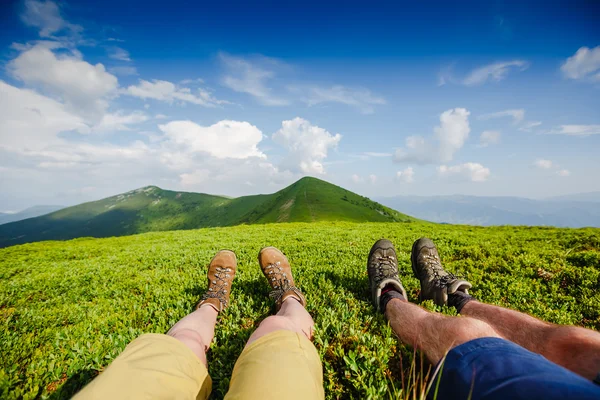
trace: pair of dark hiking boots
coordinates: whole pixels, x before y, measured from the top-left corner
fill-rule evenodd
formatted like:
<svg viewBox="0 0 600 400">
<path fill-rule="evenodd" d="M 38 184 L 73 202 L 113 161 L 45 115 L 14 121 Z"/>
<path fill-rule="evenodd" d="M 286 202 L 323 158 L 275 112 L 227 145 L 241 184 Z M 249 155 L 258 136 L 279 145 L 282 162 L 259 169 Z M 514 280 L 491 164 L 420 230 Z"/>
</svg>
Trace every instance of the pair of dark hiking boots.
<svg viewBox="0 0 600 400">
<path fill-rule="evenodd" d="M 438 306 L 447 304 L 448 296 L 457 292 L 463 292 L 467 294 L 471 284 L 465 280 L 459 278 L 443 269 L 437 249 L 431 240 L 426 238 L 421 238 L 414 243 L 411 255 L 412 270 L 421 283 L 420 300 L 432 299 Z M 407 300 L 407 295 L 399 277 L 396 251 L 392 243 L 386 239 L 381 239 L 374 244 L 369 252 L 367 267 L 373 304 L 377 310 L 381 312 L 380 301 L 382 291 L 390 289 L 398 291 Z M 288 259 L 281 251 L 274 247 L 266 247 L 259 252 L 258 259 L 262 271 L 272 289 L 269 296 L 275 300 L 276 310 L 280 309 L 284 301 L 291 296 L 306 307 L 306 301 L 302 293 L 295 285 Z M 208 304 L 220 312 L 229 305 L 230 289 L 237 270 L 237 260 L 234 252 L 227 250 L 222 250 L 217 253 L 210 263 L 208 269 L 208 289 L 197 307 Z"/>
</svg>

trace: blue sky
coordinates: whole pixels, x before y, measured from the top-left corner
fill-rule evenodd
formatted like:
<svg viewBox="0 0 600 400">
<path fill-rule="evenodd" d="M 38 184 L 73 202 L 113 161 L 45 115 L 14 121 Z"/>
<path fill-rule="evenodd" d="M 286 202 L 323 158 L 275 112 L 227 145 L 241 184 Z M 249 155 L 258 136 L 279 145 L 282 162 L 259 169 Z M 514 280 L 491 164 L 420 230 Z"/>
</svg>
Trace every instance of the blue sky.
<svg viewBox="0 0 600 400">
<path fill-rule="evenodd" d="M 283 5 L 279 2 L 210 4 L 204 2 L 90 1 L 57 2 L 28 0 L 4 3 L 0 19 L 0 211 L 13 211 L 37 204 L 76 204 L 152 184 L 169 189 L 236 195 L 273 192 L 306 175 L 319 177 L 367 196 L 462 194 L 542 197 L 600 190 L 600 95 L 600 6 L 594 1 L 536 2 L 378 2 L 308 3 Z"/>
</svg>

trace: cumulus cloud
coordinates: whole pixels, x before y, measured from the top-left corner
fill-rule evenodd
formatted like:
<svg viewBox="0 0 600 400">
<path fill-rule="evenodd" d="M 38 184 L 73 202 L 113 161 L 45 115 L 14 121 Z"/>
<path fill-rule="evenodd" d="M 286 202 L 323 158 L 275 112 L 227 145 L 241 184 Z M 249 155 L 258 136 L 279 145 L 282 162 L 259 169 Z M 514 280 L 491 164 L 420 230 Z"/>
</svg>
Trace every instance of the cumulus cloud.
<svg viewBox="0 0 600 400">
<path fill-rule="evenodd" d="M 570 171 L 566 169 L 562 169 L 558 171 L 557 170 L 557 175 L 562 177 L 566 177 L 570 176 Z"/>
<path fill-rule="evenodd" d="M 397 180 L 398 180 L 405 183 L 412 183 L 414 180 L 414 171 L 412 167 L 409 167 L 401 171 L 397 171 L 396 176 Z"/>
<path fill-rule="evenodd" d="M 561 126 L 550 131 L 545 133 L 552 134 L 558 134 L 572 136 L 586 136 L 600 134 L 600 125 L 561 125 Z"/>
<path fill-rule="evenodd" d="M 70 111 L 92 121 L 96 121 L 101 118 L 108 106 L 107 99 L 116 93 L 118 86 L 118 81 L 116 77 L 106 71 L 105 67 L 101 64 L 92 65 L 82 60 L 78 52 L 63 53 L 58 55 L 52 51 L 60 44 L 44 42 L 26 49 L 8 64 L 8 70 L 12 76 L 30 86 L 39 87 L 50 94 L 59 97 Z"/>
<path fill-rule="evenodd" d="M 482 120 L 487 120 L 495 118 L 509 117 L 513 119 L 513 123 L 516 124 L 522 122 L 525 116 L 525 109 L 510 109 L 506 110 L 492 113 L 483 114 L 477 117 L 477 119 Z"/>
<path fill-rule="evenodd" d="M 45 1 L 27 0 L 24 3 L 24 11 L 21 15 L 21 20 L 27 25 L 39 29 L 39 36 L 45 38 L 49 38 L 53 35 L 62 31 L 69 31 L 72 33 L 77 33 L 83 30 L 81 26 L 68 23 L 62 16 L 59 6 L 54 2 L 49 0 Z"/>
<path fill-rule="evenodd" d="M 207 127 L 202 126 L 190 121 L 173 121 L 166 124 L 159 125 L 159 128 L 171 142 L 187 151 L 207 153 L 216 158 L 235 158 L 242 159 L 250 157 L 263 158 L 267 157 L 256 147 L 263 137 L 262 132 L 255 126 L 247 122 L 224 120 Z"/>
<path fill-rule="evenodd" d="M 63 104 L 55 100 L 39 94 L 31 90 L 17 88 L 0 80 L 0 147 L 16 152 L 22 153 L 26 151 L 38 151 L 49 145 L 59 144 L 58 134 L 62 132 L 75 131 L 86 133 L 89 129 L 84 120 L 80 117 L 69 112 Z"/>
<path fill-rule="evenodd" d="M 413 162 L 421 164 L 440 163 L 451 161 L 458 150 L 462 148 L 470 132 L 470 127 L 468 119 L 470 112 L 463 108 L 455 108 L 443 112 L 440 116 L 440 125 L 435 127 L 433 138 L 427 139 L 421 136 L 411 136 L 405 139 L 405 148 L 397 149 L 394 157 L 394 161 L 399 162 Z"/>
<path fill-rule="evenodd" d="M 543 159 L 537 159 L 534 163 L 535 166 L 541 169 L 551 169 L 553 165 L 552 161 L 551 160 Z"/>
<path fill-rule="evenodd" d="M 223 85 L 237 92 L 249 94 L 262 104 L 269 106 L 282 106 L 290 103 L 287 99 L 274 95 L 272 89 L 267 86 L 267 82 L 272 79 L 275 75 L 274 71 L 247 60 L 240 57 L 235 57 L 224 53 L 220 53 L 219 57 L 221 61 L 228 70 L 228 74 L 223 77 L 222 81 Z M 261 59 L 270 65 L 277 64 L 274 60 L 265 57 Z"/>
<path fill-rule="evenodd" d="M 308 121 L 298 117 L 291 120 L 282 121 L 282 127 L 272 135 L 272 140 L 281 145 L 289 151 L 284 165 L 293 172 L 299 172 L 309 174 L 324 174 L 325 172 L 322 162 L 327 157 L 329 149 L 336 148 L 342 137 L 339 133 L 333 135 L 325 129 L 313 125 Z"/>
<path fill-rule="evenodd" d="M 514 70 L 519 71 L 525 71 L 529 66 L 528 62 L 521 60 L 511 60 L 513 61 L 500 62 L 487 65 L 475 69 L 468 74 L 462 81 L 463 84 L 469 86 L 481 85 L 489 81 L 498 82 L 506 78 L 509 72 Z"/>
<path fill-rule="evenodd" d="M 595 82 L 600 82 L 600 46 L 591 49 L 586 46 L 579 48 L 575 54 L 567 59 L 561 66 L 561 70 L 564 76 L 569 79 L 580 80 L 585 80 Z"/>
<path fill-rule="evenodd" d="M 143 99 L 152 99 L 166 102 L 170 104 L 177 101 L 190 103 L 208 107 L 213 107 L 217 105 L 228 104 L 232 104 L 227 101 L 221 100 L 214 98 L 210 92 L 201 88 L 194 91 L 186 87 L 181 87 L 171 82 L 162 80 L 153 80 L 152 82 L 144 80 L 140 80 L 138 84 L 130 86 L 122 93 Z"/>
<path fill-rule="evenodd" d="M 386 100 L 382 97 L 373 94 L 370 90 L 363 88 L 350 88 L 340 85 L 335 85 L 330 87 L 306 86 L 293 86 L 287 87 L 290 91 L 301 95 L 302 101 L 311 106 L 327 103 L 338 103 L 354 107 L 364 114 L 369 114 L 374 112 L 374 106 L 386 104 Z"/>
<path fill-rule="evenodd" d="M 468 180 L 475 182 L 483 182 L 487 180 L 490 175 L 490 170 L 479 163 L 468 162 L 463 164 L 452 166 L 441 165 L 437 169 L 439 176 L 443 178 L 452 178 Z"/>
<path fill-rule="evenodd" d="M 480 141 L 479 146 L 481 147 L 485 147 L 499 143 L 501 134 L 499 131 L 491 131 L 485 130 L 487 131 L 483 131 L 480 137 Z"/>
</svg>

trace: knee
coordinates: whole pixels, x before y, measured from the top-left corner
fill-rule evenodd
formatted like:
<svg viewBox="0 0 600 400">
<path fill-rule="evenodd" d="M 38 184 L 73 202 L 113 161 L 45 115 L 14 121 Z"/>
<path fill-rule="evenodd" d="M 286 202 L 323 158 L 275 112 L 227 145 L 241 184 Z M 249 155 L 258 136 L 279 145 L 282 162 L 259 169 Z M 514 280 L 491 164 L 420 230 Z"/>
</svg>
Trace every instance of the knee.
<svg viewBox="0 0 600 400">
<path fill-rule="evenodd" d="M 586 348 L 595 347 L 600 351 L 600 335 L 596 332 L 579 327 L 567 326 L 558 326 L 554 325 L 548 327 L 549 333 L 546 337 L 548 339 L 546 340 L 548 352 L 557 352 L 561 354 L 568 353 L 572 350 L 582 347 Z"/>
<path fill-rule="evenodd" d="M 204 343 L 201 335 L 197 331 L 190 329 L 183 328 L 177 329 L 171 329 L 167 334 L 167 335 L 175 338 L 187 344 L 194 343 L 203 348 L 207 348 L 209 346 Z"/>
<path fill-rule="evenodd" d="M 451 333 L 455 339 L 457 345 L 476 339 L 486 337 L 499 337 L 496 331 L 489 325 L 485 322 L 473 318 L 463 317 L 459 317 L 451 329 Z"/>
<path fill-rule="evenodd" d="M 261 322 L 258 329 L 268 331 L 284 330 L 297 331 L 296 326 L 288 318 L 276 315 L 268 317 Z"/>
</svg>

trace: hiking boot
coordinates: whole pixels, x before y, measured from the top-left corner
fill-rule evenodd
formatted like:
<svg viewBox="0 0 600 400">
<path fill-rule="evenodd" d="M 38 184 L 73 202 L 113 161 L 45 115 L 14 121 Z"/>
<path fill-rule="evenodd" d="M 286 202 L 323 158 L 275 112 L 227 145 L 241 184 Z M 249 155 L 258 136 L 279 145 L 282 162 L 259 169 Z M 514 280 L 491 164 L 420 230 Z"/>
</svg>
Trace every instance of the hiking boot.
<svg viewBox="0 0 600 400">
<path fill-rule="evenodd" d="M 281 251 L 274 247 L 266 247 L 260 250 L 258 257 L 259 264 L 272 289 L 269 296 L 275 300 L 276 308 L 278 312 L 286 298 L 292 297 L 299 301 L 302 306 L 306 307 L 306 300 L 301 292 L 295 285 L 291 270 L 291 267 L 287 258 Z"/>
<path fill-rule="evenodd" d="M 438 305 L 447 305 L 448 295 L 461 291 L 468 295 L 468 289 L 472 287 L 469 282 L 454 275 L 444 270 L 437 250 L 433 242 L 427 238 L 419 238 L 413 245 L 411 255 L 412 268 L 415 276 L 420 280 L 421 284 L 420 301 L 431 299 Z"/>
<path fill-rule="evenodd" d="M 212 259 L 208 267 L 208 289 L 202 297 L 196 308 L 208 303 L 219 312 L 228 307 L 229 303 L 231 285 L 235 276 L 237 268 L 237 261 L 235 253 L 229 250 L 221 250 Z"/>
<path fill-rule="evenodd" d="M 406 291 L 403 287 L 399 278 L 396 252 L 392 243 L 386 239 L 379 239 L 372 247 L 368 256 L 367 269 L 372 297 L 372 301 L 374 306 L 377 311 L 381 311 L 380 303 L 380 299 L 382 291 L 385 287 L 390 287 L 399 292 L 407 299 Z"/>
</svg>

